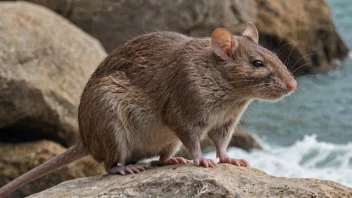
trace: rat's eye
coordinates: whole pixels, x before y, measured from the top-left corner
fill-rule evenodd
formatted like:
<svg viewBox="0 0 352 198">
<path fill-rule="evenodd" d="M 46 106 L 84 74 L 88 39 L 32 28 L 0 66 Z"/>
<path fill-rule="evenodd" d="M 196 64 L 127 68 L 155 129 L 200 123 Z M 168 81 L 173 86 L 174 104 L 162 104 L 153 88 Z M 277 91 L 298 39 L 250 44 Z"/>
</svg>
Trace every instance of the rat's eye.
<svg viewBox="0 0 352 198">
<path fill-rule="evenodd" d="M 256 60 L 252 62 L 252 65 L 255 67 L 264 67 L 264 63 L 263 62 L 259 60 Z"/>
</svg>

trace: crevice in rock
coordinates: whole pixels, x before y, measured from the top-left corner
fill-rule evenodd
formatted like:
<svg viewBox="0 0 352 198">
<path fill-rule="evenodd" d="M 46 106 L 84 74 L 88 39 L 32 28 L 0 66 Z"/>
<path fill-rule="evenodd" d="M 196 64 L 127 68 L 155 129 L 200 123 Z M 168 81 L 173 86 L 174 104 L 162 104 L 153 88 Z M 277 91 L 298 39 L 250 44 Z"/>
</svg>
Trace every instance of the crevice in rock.
<svg viewBox="0 0 352 198">
<path fill-rule="evenodd" d="M 0 142 L 14 143 L 27 142 L 42 140 L 44 139 L 53 141 L 59 143 L 64 146 L 69 146 L 59 136 L 55 135 L 58 127 L 32 118 L 26 118 L 19 120 L 12 124 L 4 128 L 0 128 Z"/>
</svg>

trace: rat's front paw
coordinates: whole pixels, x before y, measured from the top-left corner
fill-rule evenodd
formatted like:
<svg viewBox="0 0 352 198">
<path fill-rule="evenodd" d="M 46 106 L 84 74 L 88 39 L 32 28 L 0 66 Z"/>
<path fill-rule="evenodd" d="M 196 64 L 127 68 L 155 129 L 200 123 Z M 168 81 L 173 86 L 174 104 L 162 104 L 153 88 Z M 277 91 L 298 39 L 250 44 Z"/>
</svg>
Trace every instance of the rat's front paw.
<svg viewBox="0 0 352 198">
<path fill-rule="evenodd" d="M 170 158 L 166 160 L 153 161 L 152 164 L 152 166 L 162 166 L 169 165 L 182 164 L 186 164 L 190 162 L 184 158 L 180 157 L 172 157 L 174 158 Z"/>
<path fill-rule="evenodd" d="M 222 158 L 220 158 L 219 163 L 225 163 L 232 164 L 238 166 L 250 167 L 249 163 L 246 160 L 242 159 L 237 159 L 226 157 Z"/>
<path fill-rule="evenodd" d="M 213 160 L 211 159 L 207 159 L 203 157 L 199 158 L 193 159 L 193 163 L 198 166 L 203 166 L 207 168 L 208 167 L 209 167 L 213 168 L 217 166 L 217 163 Z"/>
</svg>

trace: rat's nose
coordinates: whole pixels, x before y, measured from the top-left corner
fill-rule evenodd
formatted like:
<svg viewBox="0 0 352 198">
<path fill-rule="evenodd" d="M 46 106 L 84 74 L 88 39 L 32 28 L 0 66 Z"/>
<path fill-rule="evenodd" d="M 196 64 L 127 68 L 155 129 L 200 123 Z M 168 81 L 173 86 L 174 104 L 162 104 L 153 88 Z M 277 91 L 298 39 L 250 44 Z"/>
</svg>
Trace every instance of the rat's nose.
<svg viewBox="0 0 352 198">
<path fill-rule="evenodd" d="M 295 90 L 297 86 L 297 84 L 296 80 L 293 80 L 287 84 L 287 87 L 290 92 Z"/>
</svg>

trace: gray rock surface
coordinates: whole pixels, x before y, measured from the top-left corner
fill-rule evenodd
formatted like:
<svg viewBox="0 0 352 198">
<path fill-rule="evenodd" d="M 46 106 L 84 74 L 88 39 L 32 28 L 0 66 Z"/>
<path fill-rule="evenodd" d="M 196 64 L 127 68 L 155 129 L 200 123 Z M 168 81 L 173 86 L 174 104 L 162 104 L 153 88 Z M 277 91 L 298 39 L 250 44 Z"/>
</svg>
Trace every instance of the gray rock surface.
<svg viewBox="0 0 352 198">
<path fill-rule="evenodd" d="M 102 197 L 161 197 L 165 198 L 172 197 L 234 197 L 238 198 L 243 197 L 261 197 L 280 198 L 285 197 L 296 198 L 323 198 L 352 197 L 352 189 L 337 183 L 329 181 L 313 179 L 297 179 L 271 176 L 261 171 L 255 169 L 251 169 L 222 164 L 213 169 L 209 168 L 197 167 L 191 165 L 169 166 L 156 168 L 137 174 L 124 176 L 112 175 L 104 175 L 87 178 L 77 179 L 61 183 L 61 184 L 37 194 L 30 196 L 30 198 L 48 198 L 85 197 L 89 198 Z"/>
<path fill-rule="evenodd" d="M 80 95 L 90 75 L 106 55 L 105 51 L 97 40 L 73 25 L 69 21 L 46 8 L 38 5 L 26 2 L 0 2 L 0 141 L 19 141 L 45 138 L 55 140 L 67 146 L 78 133 L 76 116 Z"/>
<path fill-rule="evenodd" d="M 87 32 L 100 40 L 105 48 L 110 51 L 134 36 L 148 32 L 159 30 L 171 30 L 194 36 L 210 36 L 214 29 L 220 27 L 227 27 L 233 32 L 239 33 L 244 30 L 247 22 L 254 22 L 257 26 L 260 33 L 260 42 L 265 46 L 278 52 L 280 57 L 297 76 L 304 73 L 323 72 L 334 68 L 334 59 L 341 59 L 347 56 L 348 49 L 338 34 L 331 18 L 331 11 L 325 0 L 316 0 L 312 1 L 302 0 L 289 1 L 275 0 L 221 0 L 220 4 L 218 0 L 185 0 L 171 1 L 149 0 L 106 0 L 102 1 L 90 0 L 27 0 L 44 5 L 62 15 Z"/>
</svg>

